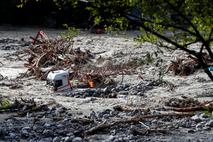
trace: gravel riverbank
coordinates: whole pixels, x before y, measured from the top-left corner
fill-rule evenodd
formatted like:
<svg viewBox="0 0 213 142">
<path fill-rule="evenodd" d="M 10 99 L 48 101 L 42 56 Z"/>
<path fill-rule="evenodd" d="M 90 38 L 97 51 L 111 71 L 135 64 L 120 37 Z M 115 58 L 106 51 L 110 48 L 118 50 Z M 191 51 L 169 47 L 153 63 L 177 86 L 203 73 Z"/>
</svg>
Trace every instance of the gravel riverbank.
<svg viewBox="0 0 213 142">
<path fill-rule="evenodd" d="M 184 103 L 194 105 L 198 102 L 212 101 L 213 84 L 208 77 L 202 70 L 198 70 L 190 76 L 178 76 L 168 72 L 162 75 L 160 71 L 165 71 L 171 61 L 179 57 L 186 56 L 181 50 L 171 51 L 164 49 L 160 53 L 159 49 L 148 43 L 140 44 L 135 42 L 134 39 L 138 33 L 137 31 L 132 31 L 125 34 L 92 34 L 85 32 L 74 38 L 74 43 L 73 48 L 79 48 L 83 50 L 88 50 L 95 54 L 100 52 L 91 64 L 101 67 L 107 65 L 116 65 L 128 62 L 132 59 L 141 65 L 136 69 L 134 74 L 128 75 L 116 75 L 112 76 L 116 83 L 115 85 L 93 90 L 87 89 L 83 91 L 75 90 L 65 93 L 54 93 L 46 86 L 46 82 L 37 80 L 31 77 L 16 79 L 21 73 L 25 73 L 27 69 L 24 66 L 25 60 L 18 59 L 15 53 L 25 48 L 29 48 L 30 44 L 29 36 L 35 36 L 39 29 L 33 28 L 5 28 L 1 27 L 0 30 L 0 93 L 1 98 L 6 98 L 13 103 L 16 98 L 20 101 L 20 98 L 27 100 L 33 99 L 39 106 L 44 105 L 45 107 L 35 111 L 30 111 L 24 107 L 29 104 L 26 104 L 16 110 L 0 111 L 0 141 L 8 141 L 53 142 L 67 142 L 72 141 L 76 142 L 87 141 L 103 141 L 107 142 L 136 141 L 172 141 L 177 142 L 200 141 L 213 141 L 213 119 L 210 112 L 202 111 L 195 112 L 186 116 L 172 115 L 176 112 L 167 109 L 167 106 L 172 107 L 182 106 Z M 62 30 L 44 29 L 44 32 L 52 39 L 58 38 Z M 22 112 L 25 110 L 29 111 L 23 115 L 17 115 L 17 112 Z M 149 116 L 152 118 L 135 119 L 145 116 Z M 188 98 L 195 98 L 190 104 Z M 151 62 L 147 59 L 151 54 Z M 193 49 L 198 45 L 193 45 Z M 98 57 L 101 56 L 102 60 Z"/>
</svg>

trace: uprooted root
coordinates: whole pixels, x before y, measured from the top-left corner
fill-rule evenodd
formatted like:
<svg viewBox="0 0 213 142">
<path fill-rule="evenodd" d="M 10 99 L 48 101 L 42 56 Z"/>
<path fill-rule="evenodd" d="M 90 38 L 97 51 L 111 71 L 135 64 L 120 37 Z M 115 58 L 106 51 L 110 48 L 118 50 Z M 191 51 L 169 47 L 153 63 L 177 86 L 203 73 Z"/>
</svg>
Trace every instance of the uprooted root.
<svg viewBox="0 0 213 142">
<path fill-rule="evenodd" d="M 168 71 L 172 71 L 174 74 L 175 75 L 185 76 L 189 75 L 193 73 L 198 69 L 200 68 L 200 67 L 197 61 L 196 61 L 192 59 L 178 59 L 175 61 L 171 61 L 173 62 L 169 65 L 168 70 Z"/>
<path fill-rule="evenodd" d="M 167 72 L 170 71 L 172 71 L 174 75 L 187 76 L 191 74 L 192 74 L 199 69 L 201 69 L 201 67 L 197 59 L 193 57 L 189 56 L 187 57 L 189 58 L 182 59 L 184 58 L 179 58 L 175 61 L 172 61 L 172 62 L 169 66 L 167 70 Z M 213 62 L 208 55 L 203 53 L 203 58 L 205 62 L 206 63 L 210 65 L 213 63 Z"/>
</svg>

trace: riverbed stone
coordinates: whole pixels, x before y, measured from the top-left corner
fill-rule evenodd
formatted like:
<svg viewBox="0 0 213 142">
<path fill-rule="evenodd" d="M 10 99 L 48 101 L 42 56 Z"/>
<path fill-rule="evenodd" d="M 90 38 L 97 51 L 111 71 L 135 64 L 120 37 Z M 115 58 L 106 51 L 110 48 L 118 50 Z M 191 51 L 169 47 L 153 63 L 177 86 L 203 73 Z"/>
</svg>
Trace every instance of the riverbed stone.
<svg viewBox="0 0 213 142">
<path fill-rule="evenodd" d="M 60 142 L 60 138 L 59 137 L 55 137 L 53 140 L 53 142 Z"/>
<path fill-rule="evenodd" d="M 72 142 L 82 142 L 83 141 L 81 137 L 76 137 L 72 139 Z"/>
<path fill-rule="evenodd" d="M 208 126 L 213 127 L 213 120 L 209 120 L 206 124 Z"/>
</svg>

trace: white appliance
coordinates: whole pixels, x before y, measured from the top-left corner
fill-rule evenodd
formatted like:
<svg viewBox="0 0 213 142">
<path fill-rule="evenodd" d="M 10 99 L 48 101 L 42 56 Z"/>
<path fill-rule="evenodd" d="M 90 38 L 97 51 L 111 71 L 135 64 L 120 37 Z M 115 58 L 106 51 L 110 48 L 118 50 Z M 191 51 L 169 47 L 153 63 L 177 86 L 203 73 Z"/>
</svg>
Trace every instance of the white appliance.
<svg viewBox="0 0 213 142">
<path fill-rule="evenodd" d="M 71 90 L 71 85 L 69 81 L 69 76 L 70 72 L 68 71 L 62 70 L 59 70 L 55 71 L 51 71 L 47 76 L 47 84 L 51 86 L 52 88 L 53 86 L 53 90 L 58 92 L 63 91 L 67 91 Z"/>
</svg>

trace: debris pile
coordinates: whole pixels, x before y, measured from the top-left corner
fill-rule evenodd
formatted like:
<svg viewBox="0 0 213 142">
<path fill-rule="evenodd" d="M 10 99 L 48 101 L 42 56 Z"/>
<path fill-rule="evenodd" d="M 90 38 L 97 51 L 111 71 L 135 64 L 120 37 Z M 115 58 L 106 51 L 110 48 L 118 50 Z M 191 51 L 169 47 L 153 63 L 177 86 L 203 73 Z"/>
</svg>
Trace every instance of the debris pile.
<svg viewBox="0 0 213 142">
<path fill-rule="evenodd" d="M 176 61 L 172 61 L 172 62 L 168 67 L 167 71 L 169 71 L 173 72 L 174 75 L 187 76 L 191 74 L 192 74 L 199 69 L 201 69 L 201 67 L 197 59 L 191 56 L 186 57 L 188 58 L 177 58 Z M 203 57 L 204 61 L 208 64 L 206 65 L 212 65 L 213 63 L 213 62 L 208 55 L 208 54 L 203 53 Z"/>
<path fill-rule="evenodd" d="M 136 64 L 132 61 L 125 63 L 116 65 L 112 64 L 113 65 L 107 65 L 100 67 L 97 66 L 95 62 L 95 55 L 99 53 L 93 53 L 88 50 L 84 50 L 84 51 L 79 48 L 73 48 L 73 40 L 67 39 L 63 39 L 49 40 L 46 35 L 40 31 L 35 38 L 30 38 L 34 40 L 29 48 L 25 49 L 21 52 L 17 52 L 16 56 L 20 59 L 24 59 L 28 62 L 24 64 L 28 69 L 26 73 L 22 74 L 19 78 L 27 77 L 31 76 L 35 76 L 35 79 L 46 80 L 49 73 L 53 71 L 65 70 L 70 72 L 70 77 L 69 75 L 70 84 L 75 87 L 86 88 L 84 87 L 91 88 L 104 88 L 111 85 L 115 85 L 115 81 L 111 78 L 115 75 L 128 75 L 137 73 L 136 68 L 141 65 Z M 39 36 L 41 36 L 42 41 L 38 40 Z M 69 83 L 68 81 L 67 84 L 61 84 L 64 85 L 68 85 Z"/>
<path fill-rule="evenodd" d="M 191 74 L 195 72 L 196 70 L 200 68 L 200 67 L 197 61 L 193 59 L 179 59 L 181 58 L 177 59 L 176 61 L 172 61 L 172 62 L 169 66 L 168 71 L 172 71 L 174 75 L 186 76 Z"/>
<path fill-rule="evenodd" d="M 48 73 L 51 71 L 59 69 L 68 69 L 73 67 L 74 71 L 78 66 L 80 69 L 81 65 L 85 64 L 90 61 L 93 57 L 93 55 L 88 51 L 82 51 L 79 49 L 75 49 L 71 48 L 71 47 L 73 43 L 72 41 L 62 40 L 63 39 L 60 40 L 50 41 L 36 45 L 29 47 L 31 48 L 25 49 L 22 53 L 22 57 L 24 57 L 24 55 L 28 57 L 28 63 L 25 63 L 25 67 L 28 67 L 28 72 L 24 75 L 33 76 L 34 76 L 39 79 L 45 79 Z"/>
</svg>

